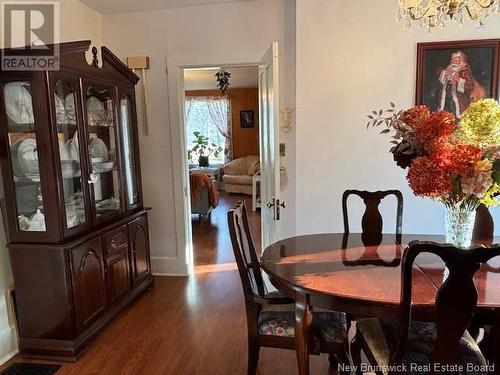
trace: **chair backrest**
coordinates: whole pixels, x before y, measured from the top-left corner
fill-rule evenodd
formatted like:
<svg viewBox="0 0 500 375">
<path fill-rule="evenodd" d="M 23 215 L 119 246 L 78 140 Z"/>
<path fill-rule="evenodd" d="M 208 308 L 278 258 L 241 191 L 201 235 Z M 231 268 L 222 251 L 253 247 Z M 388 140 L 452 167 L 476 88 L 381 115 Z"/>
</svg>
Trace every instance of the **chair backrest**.
<svg viewBox="0 0 500 375">
<path fill-rule="evenodd" d="M 379 191 L 374 192 L 354 190 L 347 190 L 343 193 L 342 200 L 342 205 L 344 228 L 344 233 L 349 233 L 349 224 L 347 208 L 347 200 L 350 195 L 357 195 L 364 201 L 366 208 L 362 218 L 362 223 L 363 241 L 370 243 L 380 243 L 382 235 L 383 223 L 383 219 L 378 208 L 381 202 L 381 200 L 390 195 L 394 195 L 397 200 L 396 223 L 396 235 L 401 236 L 402 226 L 403 198 L 401 192 L 397 190 Z"/>
<path fill-rule="evenodd" d="M 464 250 L 448 244 L 439 244 L 432 242 L 425 242 L 413 241 L 405 251 L 402 258 L 401 307 L 399 320 L 400 328 L 400 337 L 398 346 L 393 358 L 394 363 L 400 362 L 406 352 L 411 316 L 412 304 L 412 272 L 415 259 L 419 254 L 430 253 L 439 256 L 445 263 L 450 274 L 437 292 L 435 301 L 437 338 L 431 359 L 434 363 L 449 364 L 460 364 L 460 340 L 472 320 L 477 303 L 478 294 L 473 279 L 476 272 L 482 265 L 500 254 L 500 246 L 478 247 Z"/>
<path fill-rule="evenodd" d="M 263 296 L 266 294 L 259 261 L 257 255 L 253 238 L 249 226 L 246 208 L 244 202 L 239 202 L 234 209 L 228 210 L 228 225 L 233 249 L 237 265 L 246 298 L 252 294 Z"/>
</svg>

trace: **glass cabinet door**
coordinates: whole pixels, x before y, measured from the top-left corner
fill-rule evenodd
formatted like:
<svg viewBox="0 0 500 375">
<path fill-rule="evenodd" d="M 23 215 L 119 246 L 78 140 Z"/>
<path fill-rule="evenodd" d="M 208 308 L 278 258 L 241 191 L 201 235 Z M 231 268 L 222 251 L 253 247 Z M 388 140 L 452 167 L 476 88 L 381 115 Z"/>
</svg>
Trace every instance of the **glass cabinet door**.
<svg viewBox="0 0 500 375">
<path fill-rule="evenodd" d="M 46 232 L 46 222 L 42 192 L 38 149 L 32 98 L 32 83 L 27 81 L 14 81 L 3 84 L 3 91 L 4 105 L 7 121 L 8 140 L 10 148 L 10 159 L 12 170 L 16 212 L 18 221 L 18 227 L 19 231 Z"/>
<path fill-rule="evenodd" d="M 59 162 L 61 170 L 64 198 L 64 202 L 66 222 L 66 228 L 70 229 L 86 222 L 86 215 L 81 166 L 78 137 L 78 130 L 76 108 L 77 98 L 76 91 L 73 85 L 61 79 L 59 79 L 55 84 L 53 97 L 54 103 L 58 142 L 59 154 Z"/>
<path fill-rule="evenodd" d="M 121 131 L 123 143 L 123 166 L 125 175 L 126 193 L 126 199 L 127 209 L 134 206 L 139 202 L 137 182 L 137 174 L 134 153 L 135 148 L 134 143 L 133 123 L 131 102 L 128 96 L 123 95 L 120 100 L 120 109 Z"/>
<path fill-rule="evenodd" d="M 120 177 L 118 165 L 119 161 L 118 155 L 119 147 L 118 135 L 117 134 L 113 90 L 109 88 L 93 87 L 89 87 L 86 92 L 85 107 L 87 123 L 87 135 L 88 153 L 90 160 L 91 170 L 89 182 L 93 187 L 93 197 L 94 211 L 97 218 L 106 215 L 115 214 L 122 211 L 120 181 Z"/>
</svg>

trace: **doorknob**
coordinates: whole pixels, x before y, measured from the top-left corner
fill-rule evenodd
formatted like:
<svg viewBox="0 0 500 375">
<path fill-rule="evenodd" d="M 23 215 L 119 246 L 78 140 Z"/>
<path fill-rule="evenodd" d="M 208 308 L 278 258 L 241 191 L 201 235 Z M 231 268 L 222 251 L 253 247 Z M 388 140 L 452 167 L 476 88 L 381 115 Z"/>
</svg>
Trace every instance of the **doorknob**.
<svg viewBox="0 0 500 375">
<path fill-rule="evenodd" d="M 286 202 L 282 202 L 279 204 L 282 208 L 286 208 Z"/>
</svg>

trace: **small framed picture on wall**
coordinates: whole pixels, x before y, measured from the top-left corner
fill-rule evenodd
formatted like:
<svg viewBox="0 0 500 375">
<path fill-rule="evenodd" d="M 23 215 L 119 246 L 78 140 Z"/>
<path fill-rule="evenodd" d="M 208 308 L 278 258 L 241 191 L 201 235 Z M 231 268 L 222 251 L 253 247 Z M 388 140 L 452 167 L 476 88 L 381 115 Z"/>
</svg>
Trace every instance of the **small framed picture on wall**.
<svg viewBox="0 0 500 375">
<path fill-rule="evenodd" d="M 416 102 L 417 106 L 423 104 L 429 106 L 432 111 L 444 110 L 453 113 L 459 118 L 472 102 L 485 98 L 494 98 L 498 100 L 500 81 L 499 82 L 500 39 L 461 41 L 422 43 L 418 43 Z"/>
<path fill-rule="evenodd" d="M 240 127 L 243 128 L 254 128 L 255 124 L 254 123 L 254 110 L 242 110 L 244 111 L 240 111 Z"/>
</svg>

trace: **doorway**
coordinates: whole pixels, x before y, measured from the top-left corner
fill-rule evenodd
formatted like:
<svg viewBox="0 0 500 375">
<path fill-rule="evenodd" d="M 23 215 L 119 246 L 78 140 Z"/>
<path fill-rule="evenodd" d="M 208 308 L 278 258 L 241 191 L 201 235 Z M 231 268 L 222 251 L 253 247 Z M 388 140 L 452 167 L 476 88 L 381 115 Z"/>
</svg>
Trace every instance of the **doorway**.
<svg viewBox="0 0 500 375">
<path fill-rule="evenodd" d="M 230 268 L 235 269 L 234 258 L 227 223 L 227 211 L 239 201 L 246 201 L 250 224 L 257 247 L 260 249 L 261 238 L 260 203 L 260 150 L 259 127 L 259 67 L 249 66 L 201 67 L 184 70 L 184 129 L 187 160 L 187 168 L 189 172 L 189 193 L 192 235 L 193 263 L 195 274 Z M 226 78 L 229 84 L 227 88 L 221 85 Z"/>
</svg>

